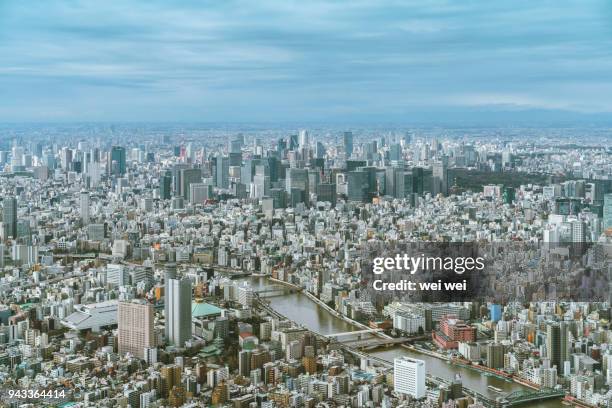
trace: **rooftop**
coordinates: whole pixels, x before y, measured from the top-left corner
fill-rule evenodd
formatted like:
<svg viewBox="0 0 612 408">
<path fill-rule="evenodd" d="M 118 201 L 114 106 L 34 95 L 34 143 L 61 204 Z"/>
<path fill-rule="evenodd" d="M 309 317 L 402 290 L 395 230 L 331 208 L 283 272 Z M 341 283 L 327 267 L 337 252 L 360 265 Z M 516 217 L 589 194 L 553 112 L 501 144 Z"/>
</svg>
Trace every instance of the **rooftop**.
<svg viewBox="0 0 612 408">
<path fill-rule="evenodd" d="M 210 304 L 203 302 L 192 302 L 192 317 L 208 317 L 221 315 L 222 309 Z"/>
<path fill-rule="evenodd" d="M 113 325 L 117 324 L 117 312 L 118 302 L 114 300 L 97 303 L 82 305 L 75 305 L 75 311 L 60 322 L 65 326 L 75 330 L 83 330 Z"/>
</svg>

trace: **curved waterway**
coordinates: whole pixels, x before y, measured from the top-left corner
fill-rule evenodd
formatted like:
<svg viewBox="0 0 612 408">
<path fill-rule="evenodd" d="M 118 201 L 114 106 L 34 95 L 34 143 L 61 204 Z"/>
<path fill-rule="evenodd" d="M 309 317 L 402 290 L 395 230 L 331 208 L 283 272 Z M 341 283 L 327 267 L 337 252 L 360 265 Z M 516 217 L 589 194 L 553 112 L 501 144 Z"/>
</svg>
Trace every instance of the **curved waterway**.
<svg viewBox="0 0 612 408">
<path fill-rule="evenodd" d="M 367 352 L 372 355 L 392 362 L 395 357 L 407 356 L 425 361 L 427 372 L 433 375 L 450 381 L 454 379 L 456 375 L 460 376 L 464 386 L 494 399 L 503 394 L 528 388 L 516 383 L 491 376 L 487 376 L 472 369 L 464 368 L 452 365 L 440 359 L 413 351 L 401 346 L 390 347 Z M 301 293 L 284 293 L 280 291 L 263 294 L 270 302 L 271 307 L 293 321 L 311 330 L 321 334 L 328 334 L 352 331 L 359 329 L 336 317 Z M 267 290 L 280 286 L 260 276 L 246 279 L 255 290 Z M 559 399 L 521 405 L 521 407 L 538 407 L 545 408 L 562 407 Z M 492 386 L 502 390 L 502 394 L 495 392 L 487 387 Z"/>
</svg>

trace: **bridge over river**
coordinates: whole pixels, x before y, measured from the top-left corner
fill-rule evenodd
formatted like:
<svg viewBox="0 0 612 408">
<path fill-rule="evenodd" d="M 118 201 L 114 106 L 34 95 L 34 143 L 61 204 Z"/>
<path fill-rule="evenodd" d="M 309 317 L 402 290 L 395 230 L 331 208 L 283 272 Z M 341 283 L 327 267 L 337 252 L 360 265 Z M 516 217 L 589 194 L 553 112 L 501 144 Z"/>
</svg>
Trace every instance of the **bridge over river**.
<svg viewBox="0 0 612 408">
<path fill-rule="evenodd" d="M 456 375 L 460 375 L 464 388 L 470 392 L 489 407 L 559 408 L 561 393 L 553 393 L 545 391 L 538 392 L 519 384 L 482 373 L 475 370 L 450 364 L 438 358 L 420 353 L 401 345 L 392 345 L 367 352 L 362 349 L 347 344 L 342 347 L 346 350 L 363 358 L 368 358 L 372 364 L 384 365 L 391 368 L 395 357 L 404 355 L 426 361 L 429 382 L 442 381 L 448 383 L 454 379 Z M 267 306 L 279 317 L 285 317 L 328 339 L 335 334 L 347 334 L 342 336 L 340 344 L 358 340 L 359 335 L 365 340 L 374 337 L 372 333 L 366 333 L 349 335 L 348 332 L 357 332 L 362 330 L 333 315 L 302 293 L 287 291 L 284 296 L 272 296 L 269 300 L 265 294 L 260 297 Z M 255 291 L 269 289 L 280 285 L 262 277 L 251 277 L 246 279 L 251 284 Z M 493 391 L 489 386 L 501 389 L 501 393 Z M 506 397 L 506 401 L 497 399 Z"/>
</svg>

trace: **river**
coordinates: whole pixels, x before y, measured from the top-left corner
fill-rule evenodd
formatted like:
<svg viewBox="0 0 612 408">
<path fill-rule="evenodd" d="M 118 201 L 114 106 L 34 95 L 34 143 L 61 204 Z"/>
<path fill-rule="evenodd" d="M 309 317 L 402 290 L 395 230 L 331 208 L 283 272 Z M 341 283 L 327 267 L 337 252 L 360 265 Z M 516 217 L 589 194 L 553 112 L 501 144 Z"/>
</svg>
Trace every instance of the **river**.
<svg viewBox="0 0 612 408">
<path fill-rule="evenodd" d="M 485 375 L 471 369 L 450 365 L 445 361 L 407 349 L 399 346 L 367 352 L 372 355 L 392 362 L 394 357 L 403 356 L 408 356 L 425 361 L 427 372 L 433 375 L 452 381 L 458 373 L 460 375 L 464 386 L 474 390 L 493 399 L 501 395 L 489 389 L 489 385 L 502 389 L 504 394 L 528 388 L 516 383 Z M 334 316 L 301 293 L 285 294 L 281 295 L 280 292 L 270 294 L 268 298 L 273 309 L 290 319 L 320 334 L 328 334 L 359 330 L 348 323 Z M 269 289 L 275 285 L 265 278 L 257 277 L 247 279 L 255 290 Z M 562 406 L 559 400 L 552 400 L 522 405 L 520 407 L 557 408 Z"/>
</svg>

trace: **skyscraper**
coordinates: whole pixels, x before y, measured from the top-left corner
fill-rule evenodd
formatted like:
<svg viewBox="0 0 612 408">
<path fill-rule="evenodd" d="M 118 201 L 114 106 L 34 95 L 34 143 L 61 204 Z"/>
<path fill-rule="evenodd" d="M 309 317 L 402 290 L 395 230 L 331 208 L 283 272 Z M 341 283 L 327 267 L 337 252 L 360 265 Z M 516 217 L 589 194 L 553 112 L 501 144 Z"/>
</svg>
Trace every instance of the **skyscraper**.
<svg viewBox="0 0 612 408">
<path fill-rule="evenodd" d="M 251 350 L 242 350 L 238 353 L 239 367 L 239 372 L 241 376 L 245 377 L 249 377 L 249 376 L 251 369 L 251 364 L 250 366 L 251 358 Z"/>
<path fill-rule="evenodd" d="M 413 167 L 411 170 L 413 181 L 413 190 L 412 192 L 416 194 L 421 195 L 424 193 L 424 175 L 423 168 L 421 167 Z"/>
<path fill-rule="evenodd" d="M 337 199 L 336 196 L 336 183 L 318 183 L 316 186 L 317 201 L 328 202 L 332 203 L 332 207 L 335 207 Z"/>
<path fill-rule="evenodd" d="M 160 183 L 159 187 L 160 197 L 163 200 L 167 200 L 171 198 L 172 192 L 172 175 L 170 171 L 166 171 L 160 178 Z"/>
<path fill-rule="evenodd" d="M 179 195 L 181 190 L 181 173 L 183 169 L 188 169 L 190 165 L 182 163 L 177 163 L 172 166 L 171 170 L 172 180 L 172 190 L 175 195 Z"/>
<path fill-rule="evenodd" d="M 308 146 L 309 144 L 309 136 L 307 131 L 305 130 L 300 130 L 299 133 L 299 146 L 300 148 L 304 148 Z"/>
<path fill-rule="evenodd" d="M 139 358 L 144 359 L 145 355 L 145 348 L 150 348 L 155 347 L 154 322 L 154 313 L 152 304 L 141 300 L 139 301 L 135 300 L 131 302 L 120 302 L 118 306 L 118 328 L 119 352 L 124 353 L 128 352 Z"/>
<path fill-rule="evenodd" d="M 81 191 L 79 198 L 80 198 L 79 202 L 80 206 L 80 215 L 83 225 L 85 225 L 89 224 L 90 220 L 90 211 L 89 213 L 90 207 L 89 209 L 90 203 L 90 197 L 89 192 L 85 191 Z"/>
<path fill-rule="evenodd" d="M 411 395 L 413 397 L 417 399 L 425 398 L 426 393 L 425 380 L 426 374 L 424 361 L 407 357 L 394 358 L 394 388 L 396 393 Z"/>
<path fill-rule="evenodd" d="M 293 189 L 300 189 L 303 193 L 303 197 L 304 201 L 308 201 L 309 191 L 308 174 L 308 170 L 295 168 L 287 169 L 286 178 L 286 189 L 287 193 L 291 193 Z"/>
<path fill-rule="evenodd" d="M 413 192 L 413 181 L 412 173 L 406 171 L 402 169 L 393 169 L 396 171 L 393 173 L 394 179 L 389 178 L 388 181 L 393 184 L 389 186 L 389 190 L 393 191 L 393 194 L 389 194 L 397 198 L 405 198 L 410 197 Z M 384 180 L 387 181 L 387 178 Z"/>
<path fill-rule="evenodd" d="M 348 131 L 349 132 L 344 132 L 343 137 L 344 147 L 346 155 L 346 158 L 350 158 L 352 156 L 353 150 L 353 137 L 352 132 Z"/>
<path fill-rule="evenodd" d="M 170 326 L 168 322 L 171 312 L 170 304 L 168 300 L 168 293 L 170 292 L 171 288 L 170 284 L 172 279 L 176 279 L 176 272 L 177 268 L 175 263 L 167 263 L 164 268 L 164 290 L 165 298 L 164 305 L 165 327 L 165 337 L 167 342 L 169 338 Z"/>
<path fill-rule="evenodd" d="M 551 366 L 556 366 L 558 374 L 562 374 L 565 361 L 568 361 L 568 328 L 566 322 L 554 323 L 547 323 L 547 330 L 546 345 L 547 355 L 551 362 Z"/>
<path fill-rule="evenodd" d="M 197 168 L 193 168 L 191 169 L 185 169 L 181 170 L 181 175 L 180 194 L 184 199 L 188 200 L 190 197 L 190 185 L 196 183 L 200 183 L 202 179 L 202 173 L 201 169 Z"/>
<path fill-rule="evenodd" d="M 69 170 L 72 163 L 73 155 L 73 151 L 67 147 L 63 147 L 60 153 L 60 158 L 62 167 L 65 171 Z M 15 159 L 15 152 L 13 152 L 13 162 Z"/>
<path fill-rule="evenodd" d="M 183 347 L 186 341 L 190 340 L 192 335 L 191 314 L 192 298 L 191 283 L 188 278 L 180 279 L 181 280 L 172 278 L 167 281 L 165 299 L 167 312 L 165 325 L 166 339 L 168 343 L 178 347 Z"/>
<path fill-rule="evenodd" d="M 230 161 L 229 157 L 217 156 L 216 159 L 216 186 L 220 188 L 224 188 L 225 189 L 229 187 L 229 171 Z"/>
<path fill-rule="evenodd" d="M 109 156 L 109 172 L 112 174 L 117 174 L 122 175 L 126 173 L 126 151 L 124 147 L 120 146 L 112 146 Z"/>
<path fill-rule="evenodd" d="M 402 153 L 401 146 L 399 143 L 395 143 L 390 146 L 389 155 L 389 160 L 397 162 L 398 160 L 399 162 L 402 157 Z"/>
<path fill-rule="evenodd" d="M 432 194 L 436 195 L 441 194 L 445 196 L 448 194 L 448 170 L 446 165 L 442 162 L 437 162 L 433 164 L 432 187 Z"/>
<path fill-rule="evenodd" d="M 256 165 L 255 170 L 255 174 L 253 177 L 253 182 L 251 192 L 251 197 L 260 198 L 265 196 L 269 196 L 270 182 L 269 171 L 269 167 L 264 165 Z"/>
<path fill-rule="evenodd" d="M 348 200 L 355 202 L 367 202 L 369 197 L 368 192 L 369 191 L 368 174 L 366 171 L 359 170 L 357 171 L 351 171 L 347 173 L 347 180 Z"/>
<path fill-rule="evenodd" d="M 3 207 L 3 217 L 4 237 L 5 241 L 9 236 L 16 240 L 17 234 L 17 201 L 15 197 L 8 197 L 4 198 Z"/>
<path fill-rule="evenodd" d="M 212 198 L 213 194 L 213 189 L 212 185 L 204 183 L 192 183 L 190 186 L 190 195 L 189 199 L 190 203 L 195 204 L 202 203 L 206 200 Z"/>
</svg>

